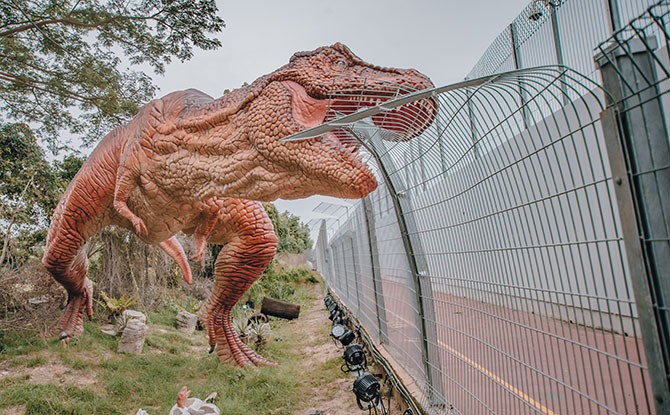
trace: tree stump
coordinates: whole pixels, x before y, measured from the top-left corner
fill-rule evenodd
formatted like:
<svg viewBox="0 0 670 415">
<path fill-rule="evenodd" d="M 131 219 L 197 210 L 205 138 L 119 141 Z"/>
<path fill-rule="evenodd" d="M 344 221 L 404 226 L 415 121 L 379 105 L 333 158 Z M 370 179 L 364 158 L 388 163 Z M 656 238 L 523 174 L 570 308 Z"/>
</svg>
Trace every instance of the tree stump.
<svg viewBox="0 0 670 415">
<path fill-rule="evenodd" d="M 261 313 L 271 316 L 278 317 L 290 320 L 298 318 L 300 310 L 300 306 L 296 304 L 291 303 L 268 297 L 264 297 L 262 303 Z"/>
</svg>

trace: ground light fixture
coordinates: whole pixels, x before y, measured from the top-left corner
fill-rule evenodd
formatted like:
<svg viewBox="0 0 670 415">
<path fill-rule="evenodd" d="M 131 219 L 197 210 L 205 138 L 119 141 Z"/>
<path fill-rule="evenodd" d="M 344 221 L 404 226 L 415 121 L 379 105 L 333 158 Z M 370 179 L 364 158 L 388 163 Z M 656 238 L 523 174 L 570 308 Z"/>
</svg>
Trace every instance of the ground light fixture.
<svg viewBox="0 0 670 415">
<path fill-rule="evenodd" d="M 351 372 L 360 371 L 364 370 L 367 364 L 365 351 L 361 345 L 353 343 L 346 346 L 343 353 L 343 357 L 347 369 L 345 370 L 343 365 L 342 370 L 344 372 Z"/>
<path fill-rule="evenodd" d="M 328 318 L 335 324 L 339 324 L 341 322 L 342 318 L 342 314 L 341 310 L 337 309 L 333 309 L 335 310 L 332 310 Z"/>
<path fill-rule="evenodd" d="M 335 324 L 331 327 L 331 336 L 339 341 L 344 346 L 349 345 L 355 338 L 355 334 L 347 327 L 341 324 Z"/>
<path fill-rule="evenodd" d="M 368 410 L 370 414 L 373 408 L 377 414 L 377 408 L 381 406 L 382 414 L 386 413 L 385 409 L 381 400 L 381 385 L 375 376 L 368 372 L 361 372 L 353 384 L 353 391 L 356 396 L 357 404 L 361 410 Z"/>
<path fill-rule="evenodd" d="M 325 304 L 327 309 L 331 312 L 334 310 L 340 309 L 337 303 L 333 300 L 329 298 L 329 301 L 324 301 Z"/>
</svg>

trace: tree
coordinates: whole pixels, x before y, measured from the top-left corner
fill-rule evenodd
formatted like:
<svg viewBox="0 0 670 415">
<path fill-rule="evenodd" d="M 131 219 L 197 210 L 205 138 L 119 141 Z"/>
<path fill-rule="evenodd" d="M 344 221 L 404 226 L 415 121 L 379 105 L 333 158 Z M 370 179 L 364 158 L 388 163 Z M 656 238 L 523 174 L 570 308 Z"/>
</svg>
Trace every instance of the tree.
<svg viewBox="0 0 670 415">
<path fill-rule="evenodd" d="M 53 169 L 45 159 L 43 151 L 39 146 L 30 128 L 24 124 L 5 124 L 0 127 L 0 235 L 2 239 L 2 244 L 0 250 L 0 265 L 4 262 L 9 251 L 9 243 L 12 237 L 20 232 L 29 233 L 45 229 L 45 224 L 56 203 L 61 190 L 57 177 Z"/>
<path fill-rule="evenodd" d="M 208 35 L 220 32 L 225 25 L 217 13 L 216 0 L 77 0 L 0 0 L 0 108 L 5 118 L 35 126 L 40 137 L 45 139 L 54 153 L 59 149 L 58 135 L 63 128 L 82 137 L 86 145 L 95 142 L 114 126 L 135 115 L 139 105 L 153 97 L 156 89 L 149 76 L 140 71 L 120 70 L 122 62 L 118 55 L 124 55 L 130 65 L 146 64 L 160 74 L 172 59 L 187 60 L 193 56 L 193 48 L 214 49 L 221 45 L 219 40 Z"/>
<path fill-rule="evenodd" d="M 26 124 L 0 124 L 0 266 L 4 263 L 11 251 L 15 259 L 25 259 L 31 247 L 42 244 L 46 237 L 48 220 L 60 197 L 86 159 L 71 154 L 60 162 L 56 162 L 53 166 L 48 163 L 31 129 Z"/>
<path fill-rule="evenodd" d="M 273 203 L 264 203 L 264 207 L 270 218 L 273 224 L 278 240 L 277 252 L 296 253 L 302 253 L 311 248 L 313 243 L 310 236 L 310 231 L 307 225 L 301 223 L 298 217 L 286 211 L 279 213 Z"/>
</svg>

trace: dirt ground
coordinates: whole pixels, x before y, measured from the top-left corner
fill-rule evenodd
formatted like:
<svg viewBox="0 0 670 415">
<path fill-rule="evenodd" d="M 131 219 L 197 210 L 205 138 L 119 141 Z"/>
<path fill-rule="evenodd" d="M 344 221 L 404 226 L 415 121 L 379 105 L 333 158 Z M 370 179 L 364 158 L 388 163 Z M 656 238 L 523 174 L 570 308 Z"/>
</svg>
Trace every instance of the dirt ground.
<svg viewBox="0 0 670 415">
<path fill-rule="evenodd" d="M 311 368 L 335 358 L 341 358 L 342 350 L 338 348 L 331 338 L 323 335 L 323 327 L 331 324 L 328 318 L 328 312 L 324 305 L 320 286 L 314 286 L 317 298 L 310 306 L 302 310 L 299 319 L 300 329 L 304 336 L 303 347 L 305 357 L 301 363 L 305 371 L 309 371 Z M 338 378 L 325 385 L 312 387 L 312 394 L 306 397 L 308 405 L 306 410 L 298 411 L 293 415 L 348 415 L 365 413 L 358 408 L 352 388 L 355 379 L 352 375 L 346 378 Z"/>
</svg>

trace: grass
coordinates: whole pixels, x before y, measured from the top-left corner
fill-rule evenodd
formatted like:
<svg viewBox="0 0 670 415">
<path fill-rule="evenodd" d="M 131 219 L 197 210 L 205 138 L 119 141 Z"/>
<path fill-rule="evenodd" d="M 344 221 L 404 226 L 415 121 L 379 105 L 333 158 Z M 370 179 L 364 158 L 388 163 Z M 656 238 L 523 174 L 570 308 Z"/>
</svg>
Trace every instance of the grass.
<svg viewBox="0 0 670 415">
<path fill-rule="evenodd" d="M 332 362 L 316 367 L 307 374 L 302 373 L 298 363 L 302 360 L 300 344 L 300 331 L 295 329 L 295 322 L 272 319 L 272 337 L 261 353 L 279 363 L 275 367 L 252 369 L 244 369 L 220 363 L 214 354 L 207 354 L 207 340 L 204 331 L 185 336 L 172 327 L 176 313 L 174 308 L 167 307 L 159 312 L 149 315 L 150 327 L 143 353 L 137 356 L 116 353 L 118 339 L 100 332 L 98 322 L 86 322 L 84 335 L 66 346 L 55 340 L 38 338 L 33 332 L 12 331 L 3 333 L 0 355 L 0 373 L 7 371 L 9 375 L 0 375 L 0 414 L 12 407 L 24 409 L 26 414 L 134 414 L 140 407 L 152 414 L 168 413 L 180 388 L 185 385 L 192 391 L 191 396 L 203 398 L 215 391 L 219 397 L 216 403 L 224 414 L 291 414 L 300 409 L 301 398 L 310 392 L 313 382 L 327 383 L 327 379 L 339 376 L 339 366 Z M 300 302 L 303 308 L 313 300 L 317 287 L 310 283 L 291 288 L 291 298 Z M 65 374 L 53 373 L 52 377 L 38 381 L 32 378 L 36 369 L 53 365 L 66 369 Z M 73 382 L 72 379 L 89 379 L 89 382 Z"/>
</svg>

